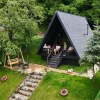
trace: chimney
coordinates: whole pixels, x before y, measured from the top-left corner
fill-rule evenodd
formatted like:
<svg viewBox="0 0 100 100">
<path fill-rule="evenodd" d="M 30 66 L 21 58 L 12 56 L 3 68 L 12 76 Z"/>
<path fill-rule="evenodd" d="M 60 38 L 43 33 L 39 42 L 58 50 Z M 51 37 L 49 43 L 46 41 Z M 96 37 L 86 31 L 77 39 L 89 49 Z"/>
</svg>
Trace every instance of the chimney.
<svg viewBox="0 0 100 100">
<path fill-rule="evenodd" d="M 87 25 L 86 28 L 87 26 L 86 33 L 82 35 L 88 35 L 88 33 L 89 25 L 87 23 Z"/>
<path fill-rule="evenodd" d="M 87 34 L 85 35 L 88 35 L 88 28 L 89 28 L 87 23 Z"/>
</svg>

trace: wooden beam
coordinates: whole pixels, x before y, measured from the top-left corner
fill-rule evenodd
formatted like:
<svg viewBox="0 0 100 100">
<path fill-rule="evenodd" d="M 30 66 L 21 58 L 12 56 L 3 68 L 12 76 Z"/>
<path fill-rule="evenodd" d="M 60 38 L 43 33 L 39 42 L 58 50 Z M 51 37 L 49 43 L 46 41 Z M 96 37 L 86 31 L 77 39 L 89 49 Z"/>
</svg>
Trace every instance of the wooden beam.
<svg viewBox="0 0 100 100">
<path fill-rule="evenodd" d="M 12 67 L 11 61 L 9 56 L 8 54 L 8 58 L 11 69 Z"/>
<path fill-rule="evenodd" d="M 6 60 L 6 55 L 5 53 L 4 62 L 4 66 L 5 68 Z"/>
<path fill-rule="evenodd" d="M 19 49 L 20 51 L 23 63 L 25 64 L 25 61 L 23 56 L 22 51 L 23 50 Z"/>
</svg>

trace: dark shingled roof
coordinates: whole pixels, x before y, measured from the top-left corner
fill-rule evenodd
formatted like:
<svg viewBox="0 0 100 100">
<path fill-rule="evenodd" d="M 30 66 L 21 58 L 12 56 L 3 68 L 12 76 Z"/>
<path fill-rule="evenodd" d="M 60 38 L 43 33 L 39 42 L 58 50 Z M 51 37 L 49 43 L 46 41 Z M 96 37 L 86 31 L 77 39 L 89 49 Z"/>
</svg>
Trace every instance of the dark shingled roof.
<svg viewBox="0 0 100 100">
<path fill-rule="evenodd" d="M 92 33 L 92 31 L 85 17 L 83 17 L 71 14 L 58 11 L 56 12 L 55 13 L 48 28 L 47 33 L 48 34 L 49 29 L 50 31 L 50 26 L 51 26 L 53 21 L 55 20 L 55 16 L 57 16 L 62 26 L 63 27 L 66 34 L 69 39 L 74 47 L 76 52 L 80 58 L 82 58 L 84 50 L 85 45 L 86 47 L 87 40 L 91 37 Z M 88 29 L 88 35 L 86 35 L 87 33 L 87 27 Z M 42 45 L 40 45 L 40 47 L 38 50 L 39 53 L 39 49 L 40 49 Z M 46 36 L 45 34 L 45 36 L 44 39 Z M 86 26 L 88 25 L 88 27 Z M 42 43 L 43 45 L 43 42 Z"/>
</svg>

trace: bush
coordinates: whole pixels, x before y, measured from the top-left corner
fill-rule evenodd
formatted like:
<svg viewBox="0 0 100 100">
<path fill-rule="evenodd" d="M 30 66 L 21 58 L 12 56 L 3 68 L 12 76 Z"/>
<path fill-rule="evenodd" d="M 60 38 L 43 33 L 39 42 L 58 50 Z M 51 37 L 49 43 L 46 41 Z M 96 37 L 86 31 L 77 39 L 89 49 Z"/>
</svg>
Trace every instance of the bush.
<svg viewBox="0 0 100 100">
<path fill-rule="evenodd" d="M 95 99 L 96 100 L 100 100 L 100 89 Z"/>
</svg>

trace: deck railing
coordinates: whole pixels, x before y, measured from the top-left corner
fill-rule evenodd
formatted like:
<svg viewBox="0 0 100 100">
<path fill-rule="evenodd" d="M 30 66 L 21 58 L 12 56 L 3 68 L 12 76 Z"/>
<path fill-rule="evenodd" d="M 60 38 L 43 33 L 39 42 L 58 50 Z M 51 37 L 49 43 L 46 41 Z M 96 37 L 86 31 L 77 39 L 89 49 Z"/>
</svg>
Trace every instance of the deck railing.
<svg viewBox="0 0 100 100">
<path fill-rule="evenodd" d="M 52 50 L 47 57 L 47 66 L 49 62 L 49 58 L 50 58 L 53 51 L 54 50 Z"/>
<path fill-rule="evenodd" d="M 64 50 L 64 48 L 59 54 L 57 57 L 57 64 L 60 56 L 61 58 L 62 53 Z"/>
<path fill-rule="evenodd" d="M 59 54 L 57 57 L 58 58 L 59 58 L 64 50 L 64 48 Z"/>
</svg>

